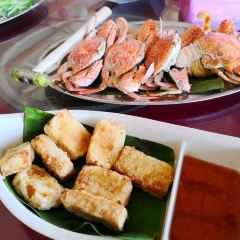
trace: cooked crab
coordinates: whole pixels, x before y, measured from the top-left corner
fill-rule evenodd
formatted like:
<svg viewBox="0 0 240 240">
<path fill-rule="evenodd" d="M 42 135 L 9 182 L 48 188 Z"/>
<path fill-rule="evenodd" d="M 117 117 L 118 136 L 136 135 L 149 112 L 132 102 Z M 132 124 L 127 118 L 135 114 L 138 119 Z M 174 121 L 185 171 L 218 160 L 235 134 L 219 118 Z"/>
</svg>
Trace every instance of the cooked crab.
<svg viewBox="0 0 240 240">
<path fill-rule="evenodd" d="M 158 38 L 154 43 L 150 49 L 146 54 L 144 63 L 146 68 L 149 68 L 150 64 L 154 64 L 154 71 L 152 77 L 149 77 L 147 81 L 146 80 L 146 85 L 150 87 L 160 87 L 161 90 L 167 90 L 163 93 L 159 93 L 161 97 L 164 94 L 178 94 L 183 91 L 190 92 L 190 85 L 187 77 L 185 77 L 184 71 L 180 74 L 179 70 L 170 70 L 170 67 L 174 65 L 180 50 L 181 44 L 181 39 L 177 33 L 174 33 L 167 36 Z M 163 82 L 163 72 L 168 72 L 174 81 L 175 81 L 176 85 L 169 83 Z M 156 94 L 153 95 L 156 96 Z"/>
<path fill-rule="evenodd" d="M 95 36 L 88 37 L 83 41 L 77 44 L 70 53 L 67 58 L 67 62 L 62 65 L 59 69 L 56 76 L 58 81 L 64 82 L 66 88 L 71 91 L 77 92 L 83 94 L 89 94 L 97 92 L 101 89 L 101 85 L 99 88 L 91 89 L 84 88 L 92 84 L 99 75 L 103 65 L 103 56 L 113 44 L 115 40 L 119 43 L 125 39 L 126 31 L 123 27 L 123 22 L 127 21 L 121 17 L 116 20 L 116 24 L 113 20 L 109 20 L 105 23 L 102 26 L 97 32 Z M 119 27 L 119 32 L 117 38 L 117 27 Z"/>
<path fill-rule="evenodd" d="M 236 31 L 233 23 L 225 19 L 220 25 L 219 29 L 221 32 L 206 31 L 201 37 L 194 39 L 193 43 L 192 43 L 181 49 L 176 62 L 176 66 L 181 68 L 185 67 L 196 70 L 195 75 L 199 76 L 200 75 L 205 76 L 211 74 L 211 72 L 216 73 L 225 80 L 235 84 L 240 84 L 240 42 L 236 36 Z M 202 69 L 208 69 L 203 71 Z"/>
<path fill-rule="evenodd" d="M 139 64 L 143 61 L 145 54 L 149 47 L 153 42 L 156 34 L 158 30 L 156 25 L 153 20 L 149 19 L 150 20 L 145 21 L 141 28 L 139 33 L 136 38 L 134 35 L 129 35 L 126 41 L 120 44 L 114 44 L 108 52 L 106 56 L 104 61 L 104 65 L 102 71 L 102 78 L 106 85 L 110 87 L 114 87 L 134 98 L 138 98 L 138 100 L 143 100 L 144 97 L 138 96 L 134 93 L 139 89 L 140 85 L 144 82 L 146 71 L 144 66 Z M 145 97 L 149 99 L 155 99 L 153 98 Z"/>
</svg>

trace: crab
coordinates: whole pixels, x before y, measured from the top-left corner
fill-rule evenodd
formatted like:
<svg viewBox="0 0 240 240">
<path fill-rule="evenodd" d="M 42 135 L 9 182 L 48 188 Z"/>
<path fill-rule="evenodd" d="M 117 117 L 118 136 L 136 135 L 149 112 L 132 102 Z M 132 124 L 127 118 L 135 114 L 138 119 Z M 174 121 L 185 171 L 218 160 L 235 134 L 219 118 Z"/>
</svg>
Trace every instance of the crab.
<svg viewBox="0 0 240 240">
<path fill-rule="evenodd" d="M 147 69 L 151 64 L 154 64 L 154 70 L 152 76 L 146 81 L 146 85 L 150 87 L 160 87 L 160 89 L 165 91 L 158 94 L 151 94 L 147 92 L 149 96 L 160 96 L 168 94 L 179 94 L 183 91 L 190 92 L 190 85 L 187 78 L 184 70 L 179 72 L 179 70 L 175 69 L 170 69 L 175 63 L 181 47 L 181 40 L 177 32 L 173 32 L 166 36 L 162 36 L 158 38 L 147 53 L 145 59 L 144 64 Z M 168 72 L 176 84 L 164 82 L 163 72 Z"/>
<path fill-rule="evenodd" d="M 195 70 L 198 66 L 200 72 L 196 75 L 202 74 L 207 76 L 210 72 L 218 74 L 222 78 L 227 81 L 236 84 L 240 84 L 240 42 L 236 35 L 236 28 L 234 24 L 229 20 L 224 20 L 220 25 L 219 32 L 213 31 L 209 27 L 204 27 L 205 31 L 201 36 L 197 36 L 192 40 L 190 41 L 188 45 L 183 47 L 180 51 L 175 66 L 181 68 L 186 67 L 192 69 L 195 63 Z M 207 69 L 205 74 L 201 69 Z M 206 20 L 204 24 L 206 26 Z M 186 32 L 184 36 L 185 39 Z"/>
<path fill-rule="evenodd" d="M 125 40 L 126 31 L 123 28 L 124 23 L 126 20 L 120 17 L 116 20 L 116 24 L 113 20 L 109 20 L 103 24 L 96 34 L 92 33 L 83 41 L 77 44 L 72 50 L 68 56 L 66 62 L 59 68 L 57 73 L 55 77 L 55 81 L 59 81 L 64 83 L 65 87 L 70 91 L 75 92 L 79 94 L 91 94 L 100 91 L 102 87 L 90 89 L 86 88 L 94 82 L 100 73 L 103 65 L 103 58 L 106 53 L 114 43 L 116 39 L 116 43 L 120 43 Z"/>
<path fill-rule="evenodd" d="M 160 17 L 160 34 L 156 36 L 154 41 L 151 45 L 146 53 L 144 63 L 145 68 L 149 70 L 147 78 L 146 76 L 145 84 L 140 87 L 142 89 L 147 91 L 147 95 L 150 96 L 160 97 L 164 95 L 171 94 L 179 94 L 183 91 L 189 92 L 190 86 L 184 70 L 180 74 L 178 70 L 169 70 L 175 63 L 181 47 L 181 41 L 180 37 L 177 32 L 172 30 L 168 30 L 163 32 L 162 27 L 162 22 Z M 173 83 L 166 82 L 163 73 L 168 72 L 175 82 L 175 84 Z M 158 88 L 165 91 L 158 93 L 151 94 L 149 90 L 153 90 Z"/>
<path fill-rule="evenodd" d="M 181 47 L 181 40 L 178 34 L 173 31 L 168 31 L 165 36 L 160 33 L 160 37 L 156 22 L 150 19 L 143 24 L 143 25 L 137 37 L 138 38 L 130 37 L 122 44 L 113 46 L 107 54 L 102 72 L 102 78 L 104 79 L 108 86 L 117 88 L 131 97 L 139 101 L 154 100 L 166 94 L 179 94 L 183 91 L 190 91 L 190 85 L 184 70 L 179 75 L 177 70 L 173 71 L 169 68 L 175 64 L 179 52 Z M 176 84 L 161 81 L 163 76 L 163 72 L 167 72 L 169 71 Z M 166 91 L 156 94 L 149 93 L 149 90 L 153 90 L 159 88 Z M 139 90 L 147 90 L 146 95 L 140 95 L 136 93 Z M 162 32 L 162 28 L 160 26 L 160 32 Z"/>
<path fill-rule="evenodd" d="M 155 40 L 155 36 L 158 30 L 156 25 L 153 20 L 149 19 L 144 22 L 137 36 L 131 35 L 127 37 L 126 41 L 120 44 L 114 44 L 105 56 L 104 65 L 102 69 L 102 79 L 106 86 L 110 87 L 114 87 L 118 89 L 133 98 L 140 100 L 146 100 L 155 99 L 156 97 L 141 96 L 135 93 L 139 88 L 144 81 L 148 72 L 145 68 L 141 63 L 145 57 L 145 53 L 148 51 L 149 47 L 153 42 Z"/>
</svg>

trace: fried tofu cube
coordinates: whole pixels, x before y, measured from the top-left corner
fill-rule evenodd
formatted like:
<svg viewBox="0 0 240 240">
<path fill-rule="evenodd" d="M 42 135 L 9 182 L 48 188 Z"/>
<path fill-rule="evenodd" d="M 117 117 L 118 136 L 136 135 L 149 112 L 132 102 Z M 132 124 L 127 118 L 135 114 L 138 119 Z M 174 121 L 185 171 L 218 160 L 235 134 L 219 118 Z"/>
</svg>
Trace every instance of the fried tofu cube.
<svg viewBox="0 0 240 240">
<path fill-rule="evenodd" d="M 65 151 L 72 160 L 74 160 L 84 155 L 87 151 L 90 141 L 91 135 L 81 123 L 76 120 L 68 110 L 65 109 L 58 112 L 44 127 L 45 132 L 61 149 Z"/>
<path fill-rule="evenodd" d="M 36 136 L 35 138 L 31 140 L 31 144 L 33 148 L 41 157 L 43 162 L 50 172 L 52 172 L 58 179 L 63 181 L 67 179 L 71 176 L 72 176 L 74 172 L 74 168 L 73 164 L 68 156 L 66 152 L 63 151 L 59 148 L 57 146 L 47 135 L 43 134 Z"/>
<path fill-rule="evenodd" d="M 108 120 L 102 120 L 96 124 L 90 143 L 86 158 L 86 162 L 87 164 L 100 166 L 107 169 L 110 169 L 119 157 L 121 150 L 123 149 L 126 135 L 126 131 L 122 125 L 113 123 Z"/>
<path fill-rule="evenodd" d="M 118 173 L 117 172 L 102 168 L 103 167 L 95 166 L 85 165 L 80 172 L 75 182 L 73 189 L 80 190 L 84 190 L 95 195 L 101 196 L 107 199 L 111 200 L 120 204 L 126 206 L 129 200 L 131 193 L 133 187 L 132 186 L 131 180 L 127 177 Z"/>
<path fill-rule="evenodd" d="M 165 162 L 144 154 L 143 152 L 137 150 L 133 147 L 125 146 L 120 156 L 118 161 L 114 164 L 114 169 L 121 174 L 128 176 L 132 180 L 133 184 L 140 188 L 144 191 L 156 197 L 161 198 L 165 196 L 167 192 L 169 187 L 173 180 L 173 170 L 172 166 Z"/>
<path fill-rule="evenodd" d="M 61 201 L 66 210 L 79 217 L 81 217 L 87 220 L 100 223 L 104 225 L 108 228 L 115 231 L 122 231 L 126 219 L 128 214 L 126 208 L 114 202 L 104 198 L 87 192 L 83 190 L 82 191 L 76 190 L 66 190 L 62 196 Z"/>
<path fill-rule="evenodd" d="M 8 149 L 0 160 L 0 164 L 1 172 L 3 176 L 7 176 L 18 172 L 31 167 L 33 161 L 35 156 L 34 151 L 31 146 L 30 142 L 25 142 L 13 148 Z"/>
<path fill-rule="evenodd" d="M 37 166 L 33 164 L 31 168 L 27 170 L 24 170 L 16 174 L 12 182 L 13 185 L 18 194 L 24 198 L 31 206 L 40 210 L 48 210 L 53 207 L 58 207 L 61 202 L 61 195 L 63 190 L 62 186 L 58 183 L 56 179 L 46 172 L 46 170 Z"/>
</svg>

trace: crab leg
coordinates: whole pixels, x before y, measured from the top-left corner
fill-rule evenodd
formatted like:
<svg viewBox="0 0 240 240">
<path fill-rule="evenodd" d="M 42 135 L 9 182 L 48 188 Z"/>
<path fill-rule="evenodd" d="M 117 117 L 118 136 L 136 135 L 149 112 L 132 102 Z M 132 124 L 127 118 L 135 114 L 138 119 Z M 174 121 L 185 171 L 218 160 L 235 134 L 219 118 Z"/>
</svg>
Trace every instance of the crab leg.
<svg viewBox="0 0 240 240">
<path fill-rule="evenodd" d="M 103 80 L 100 85 L 96 88 L 92 88 L 90 89 L 88 88 L 74 87 L 70 81 L 66 81 L 65 84 L 65 86 L 69 91 L 74 92 L 78 94 L 85 95 L 89 95 L 95 93 L 100 92 L 106 89 L 108 85 L 107 84 L 106 78 L 105 81 L 102 79 Z"/>
<path fill-rule="evenodd" d="M 232 73 L 226 72 L 226 75 L 232 79 L 234 82 L 235 80 L 237 85 L 238 84 L 239 86 L 240 82 L 240 77 L 239 77 L 236 75 Z"/>
<path fill-rule="evenodd" d="M 62 74 L 62 79 L 64 83 L 68 78 L 72 76 L 72 71 L 67 71 Z"/>
<path fill-rule="evenodd" d="M 119 78 L 115 78 L 113 82 L 114 86 L 124 93 L 134 92 L 138 91 L 138 90 L 142 83 L 144 79 L 145 73 L 145 67 L 141 65 L 141 67 L 140 65 L 137 71 L 136 68 L 135 68 L 128 72 L 124 74 L 120 80 L 117 79 Z"/>
<path fill-rule="evenodd" d="M 222 78 L 226 81 L 236 84 L 240 84 L 240 82 L 235 80 L 231 78 L 229 78 L 230 76 L 229 77 L 227 76 L 222 72 L 218 69 L 217 68 L 213 68 L 212 71 L 218 75 L 218 76 Z"/>
<path fill-rule="evenodd" d="M 141 85 L 139 88 L 139 90 L 156 90 L 157 88 L 157 86 L 153 87 L 151 86 Z"/>
<path fill-rule="evenodd" d="M 82 88 L 74 87 L 71 82 L 67 80 L 65 83 L 65 85 L 66 89 L 70 91 L 71 92 L 75 92 L 77 94 L 84 95 L 88 95 L 102 91 L 107 87 L 105 85 L 104 87 L 101 83 L 99 87 L 90 89 L 88 88 Z"/>
<path fill-rule="evenodd" d="M 156 85 L 160 87 L 161 90 L 164 90 L 177 89 L 177 86 L 174 84 L 167 82 L 162 82 L 163 76 L 163 72 L 160 72 L 159 74 L 154 77 L 154 81 Z"/>
<path fill-rule="evenodd" d="M 230 80 L 237 82 L 235 83 L 239 85 L 240 83 L 240 77 L 237 76 L 237 75 L 227 72 L 226 71 L 226 75 L 232 79 Z"/>
<path fill-rule="evenodd" d="M 155 81 L 154 83 L 154 77 L 153 76 L 149 77 L 146 83 L 145 82 L 146 86 L 151 87 L 158 87 L 158 85 L 156 85 Z"/>
<path fill-rule="evenodd" d="M 66 62 L 60 66 L 57 72 L 53 77 L 53 80 L 51 81 L 56 82 L 62 82 L 63 78 L 63 73 L 64 75 L 67 71 L 69 67 L 69 66 L 68 62 Z"/>
<path fill-rule="evenodd" d="M 148 51 L 149 47 L 155 42 L 158 37 L 157 35 L 158 31 L 158 29 L 156 23 L 151 19 L 149 19 L 145 21 L 140 30 L 140 32 L 137 39 L 146 44 L 146 51 Z"/>
<path fill-rule="evenodd" d="M 148 80 L 154 73 L 154 61 L 149 67 L 146 72 L 144 76 L 144 78 L 142 84 L 145 84 Z"/>
<path fill-rule="evenodd" d="M 186 68 L 184 68 L 180 70 L 179 70 L 175 68 L 173 70 L 172 68 L 169 72 L 170 75 L 176 84 L 179 89 L 183 91 L 190 92 L 191 84 L 190 86 L 189 81 Z"/>
<path fill-rule="evenodd" d="M 98 33 L 98 35 L 100 38 L 107 39 L 106 51 L 112 46 L 115 40 L 117 29 L 117 27 L 114 21 L 112 20 L 108 20 L 108 24 L 103 25 L 100 29 Z"/>
<path fill-rule="evenodd" d="M 116 22 L 117 28 L 119 33 L 118 38 L 115 43 L 115 44 L 119 44 L 124 42 L 126 39 L 128 28 L 128 24 L 126 20 L 122 17 L 118 17 L 116 20 Z"/>
</svg>

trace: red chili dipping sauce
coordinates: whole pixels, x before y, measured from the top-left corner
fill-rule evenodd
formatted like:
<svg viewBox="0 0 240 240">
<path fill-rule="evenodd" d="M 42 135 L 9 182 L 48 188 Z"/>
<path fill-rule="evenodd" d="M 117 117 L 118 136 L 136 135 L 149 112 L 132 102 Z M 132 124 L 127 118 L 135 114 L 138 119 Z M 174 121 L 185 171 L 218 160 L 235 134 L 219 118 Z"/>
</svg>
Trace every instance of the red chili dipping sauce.
<svg viewBox="0 0 240 240">
<path fill-rule="evenodd" d="M 240 172 L 236 171 L 210 163 L 189 156 L 185 156 L 184 160 L 176 202 L 170 234 L 170 240 L 240 240 Z"/>
</svg>

